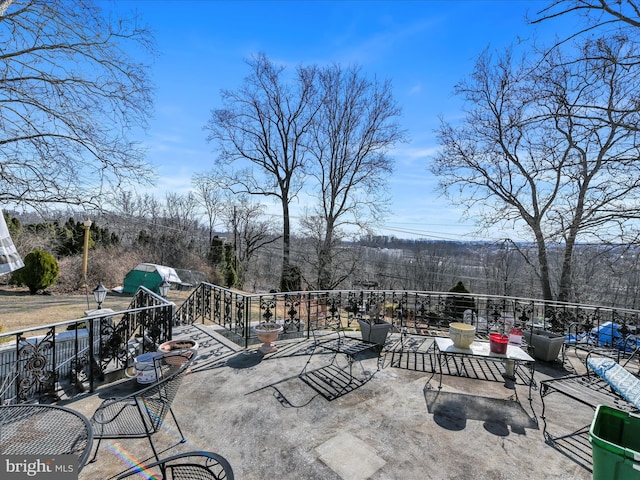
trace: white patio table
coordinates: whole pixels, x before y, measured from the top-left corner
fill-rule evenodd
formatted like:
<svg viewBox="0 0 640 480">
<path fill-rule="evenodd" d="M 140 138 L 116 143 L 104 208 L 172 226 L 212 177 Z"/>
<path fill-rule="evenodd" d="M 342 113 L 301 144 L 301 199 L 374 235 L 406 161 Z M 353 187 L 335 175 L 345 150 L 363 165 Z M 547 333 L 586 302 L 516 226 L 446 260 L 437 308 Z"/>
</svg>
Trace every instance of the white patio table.
<svg viewBox="0 0 640 480">
<path fill-rule="evenodd" d="M 459 348 L 454 345 L 450 337 L 435 337 L 434 341 L 436 348 L 436 355 L 440 374 L 438 388 L 442 389 L 443 364 L 453 357 L 456 370 L 456 374 L 461 377 L 462 371 L 457 362 L 455 362 L 455 357 L 460 357 L 463 363 L 465 358 L 472 358 L 479 360 L 498 362 L 504 363 L 505 370 L 503 374 L 505 381 L 510 380 L 515 381 L 518 363 L 523 363 L 527 368 L 526 382 L 529 386 L 529 395 L 528 399 L 531 403 L 532 398 L 531 391 L 534 384 L 535 360 L 520 347 L 508 344 L 506 354 L 501 354 L 495 353 L 490 351 L 490 345 L 488 341 L 474 341 L 468 349 Z"/>
</svg>

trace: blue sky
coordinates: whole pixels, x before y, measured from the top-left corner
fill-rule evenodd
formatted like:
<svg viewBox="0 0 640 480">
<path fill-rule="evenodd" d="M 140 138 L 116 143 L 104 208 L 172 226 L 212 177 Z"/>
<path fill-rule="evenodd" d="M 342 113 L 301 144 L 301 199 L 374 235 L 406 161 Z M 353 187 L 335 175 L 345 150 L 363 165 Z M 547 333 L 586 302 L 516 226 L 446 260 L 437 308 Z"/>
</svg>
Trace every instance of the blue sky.
<svg viewBox="0 0 640 480">
<path fill-rule="evenodd" d="M 158 169 L 159 181 L 152 193 L 163 199 L 165 191 L 183 193 L 189 190 L 192 174 L 211 169 L 215 156 L 212 145 L 207 143 L 203 129 L 211 110 L 220 105 L 220 89 L 237 89 L 248 72 L 244 60 L 261 51 L 275 62 L 286 65 L 339 63 L 345 65 L 359 64 L 365 74 L 391 80 L 395 98 L 404 111 L 399 123 L 408 131 L 409 142 L 391 151 L 396 170 L 389 183 L 392 215 L 376 228 L 379 234 L 456 240 L 473 238 L 473 219 L 461 220 L 461 212 L 452 207 L 435 192 L 436 181 L 428 171 L 429 158 L 438 146 L 434 132 L 440 115 L 451 122 L 462 115 L 460 102 L 452 96 L 454 84 L 471 72 L 475 57 L 485 48 L 501 49 L 517 39 L 548 39 L 564 33 L 559 28 L 573 29 L 566 21 L 549 23 L 536 27 L 527 25 L 524 18 L 527 12 L 532 14 L 550 3 L 536 0 L 310 1 L 119 0 L 117 8 L 138 11 L 155 35 L 160 55 L 154 62 L 151 76 L 156 88 L 156 112 L 147 135 L 139 139 L 148 147 L 148 161 Z M 514 232 L 495 230 L 483 239 L 520 238 Z M 279 206 L 271 205 L 269 211 L 279 215 Z"/>
</svg>

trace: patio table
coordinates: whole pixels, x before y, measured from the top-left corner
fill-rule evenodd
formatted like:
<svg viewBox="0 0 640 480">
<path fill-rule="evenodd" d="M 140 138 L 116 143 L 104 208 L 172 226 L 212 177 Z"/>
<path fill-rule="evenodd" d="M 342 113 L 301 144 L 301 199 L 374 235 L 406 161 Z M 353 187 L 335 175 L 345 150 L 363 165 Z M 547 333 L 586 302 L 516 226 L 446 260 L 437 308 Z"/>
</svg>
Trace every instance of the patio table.
<svg viewBox="0 0 640 480">
<path fill-rule="evenodd" d="M 488 341 L 474 341 L 468 349 L 459 348 L 453 345 L 453 341 L 448 337 L 435 337 L 434 341 L 436 348 L 436 354 L 439 370 L 439 389 L 442 389 L 443 361 L 446 365 L 450 358 L 454 360 L 457 375 L 461 377 L 462 371 L 455 360 L 456 356 L 461 358 L 461 364 L 463 364 L 465 358 L 473 358 L 479 360 L 498 362 L 503 362 L 505 366 L 505 371 L 504 375 L 505 380 L 515 380 L 515 376 L 518 368 L 518 363 L 523 363 L 527 368 L 527 383 L 529 387 L 529 395 L 528 400 L 532 402 L 532 397 L 531 393 L 534 382 L 535 364 L 535 360 L 521 348 L 514 345 L 508 345 L 506 353 L 502 354 L 495 353 L 490 351 L 490 345 Z"/>
<path fill-rule="evenodd" d="M 71 455 L 76 457 L 78 462 L 77 471 L 81 470 L 85 464 L 91 450 L 93 437 L 92 428 L 87 418 L 79 412 L 60 406 L 37 404 L 0 405 L 0 455 L 40 455 L 44 456 L 59 455 Z"/>
</svg>

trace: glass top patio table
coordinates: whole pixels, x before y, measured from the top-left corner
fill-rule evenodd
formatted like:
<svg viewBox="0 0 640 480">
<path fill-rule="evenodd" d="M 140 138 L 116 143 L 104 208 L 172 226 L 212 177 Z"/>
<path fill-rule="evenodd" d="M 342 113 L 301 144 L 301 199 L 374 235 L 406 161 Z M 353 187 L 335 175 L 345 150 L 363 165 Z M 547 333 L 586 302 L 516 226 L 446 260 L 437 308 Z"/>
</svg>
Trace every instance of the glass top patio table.
<svg viewBox="0 0 640 480">
<path fill-rule="evenodd" d="M 482 357 L 494 357 L 500 359 L 511 359 L 516 361 L 531 362 L 536 361 L 521 348 L 514 345 L 507 345 L 507 350 L 505 354 L 494 353 L 490 351 L 490 344 L 486 341 L 475 341 L 471 344 L 469 349 L 455 347 L 451 338 L 445 337 L 435 337 L 435 341 L 439 352 Z"/>
<path fill-rule="evenodd" d="M 439 389 L 442 389 L 442 377 L 443 373 L 442 362 L 442 357 L 454 356 L 471 357 L 479 359 L 494 361 L 503 361 L 505 365 L 505 372 L 504 376 L 505 380 L 510 379 L 515 379 L 515 375 L 516 363 L 521 362 L 526 363 L 529 367 L 528 383 L 529 387 L 529 399 L 531 402 L 531 389 L 534 382 L 535 360 L 526 352 L 520 347 L 508 344 L 506 354 L 495 353 L 490 351 L 490 343 L 487 341 L 474 341 L 468 349 L 461 348 L 453 346 L 453 341 L 448 337 L 434 337 L 440 373 L 439 380 Z"/>
<path fill-rule="evenodd" d="M 44 456 L 61 455 L 71 455 L 76 457 L 78 462 L 77 471 L 81 470 L 85 464 L 91 450 L 93 437 L 91 425 L 86 417 L 80 413 L 65 407 L 39 404 L 0 405 L 0 455 L 40 455 Z"/>
</svg>

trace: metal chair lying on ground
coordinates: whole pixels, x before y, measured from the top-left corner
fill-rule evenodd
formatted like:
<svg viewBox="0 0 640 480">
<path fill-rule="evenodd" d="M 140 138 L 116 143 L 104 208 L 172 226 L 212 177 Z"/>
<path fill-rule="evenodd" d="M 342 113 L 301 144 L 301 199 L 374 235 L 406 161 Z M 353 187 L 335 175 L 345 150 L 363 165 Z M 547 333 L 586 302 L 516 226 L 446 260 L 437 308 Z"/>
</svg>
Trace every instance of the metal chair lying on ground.
<svg viewBox="0 0 640 480">
<path fill-rule="evenodd" d="M 150 479 L 160 478 L 153 470 L 160 470 L 163 479 L 168 480 L 234 480 L 234 476 L 232 468 L 228 461 L 223 457 L 217 454 L 210 452 L 186 452 L 159 461 L 148 465 L 141 465 L 118 477 L 118 480 L 134 476 L 145 475 Z"/>
<path fill-rule="evenodd" d="M 299 378 L 327 399 L 332 400 L 341 396 L 359 387 L 370 380 L 381 367 L 381 355 L 382 345 L 364 340 L 351 334 L 347 335 L 338 309 L 331 309 L 326 316 L 319 317 L 310 329 L 314 338 L 314 342 L 311 353 L 300 374 Z M 353 367 L 356 361 L 361 361 L 369 358 L 376 358 L 377 368 L 371 371 L 366 371 L 362 365 L 362 375 L 354 375 Z M 318 358 L 321 353 L 328 353 L 331 361 L 318 368 L 309 369 L 313 357 Z M 346 364 L 340 365 L 339 358 L 344 357 Z M 360 331 L 355 333 L 360 336 Z"/>
<path fill-rule="evenodd" d="M 184 376 L 190 365 L 196 357 L 196 351 L 188 350 L 178 353 L 162 356 L 154 360 L 158 380 L 153 384 L 127 396 L 105 400 L 98 408 L 90 420 L 93 428 L 94 438 L 98 440 L 95 452 L 91 462 L 95 461 L 102 439 L 148 438 L 156 460 L 160 460 L 151 436 L 159 431 L 167 414 L 170 413 L 182 438 L 181 442 L 187 441 L 184 436 L 171 407 Z"/>
</svg>

